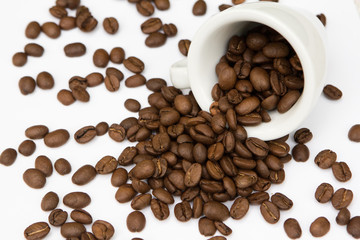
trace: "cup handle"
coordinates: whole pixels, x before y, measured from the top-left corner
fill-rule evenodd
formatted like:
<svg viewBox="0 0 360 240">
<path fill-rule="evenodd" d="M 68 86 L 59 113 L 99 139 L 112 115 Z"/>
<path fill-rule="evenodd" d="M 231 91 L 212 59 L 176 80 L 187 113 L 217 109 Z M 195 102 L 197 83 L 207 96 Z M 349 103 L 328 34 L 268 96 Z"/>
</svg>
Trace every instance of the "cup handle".
<svg viewBox="0 0 360 240">
<path fill-rule="evenodd" d="M 170 69 L 170 77 L 172 82 L 174 86 L 175 87 L 179 89 L 185 89 L 190 88 L 190 85 L 188 76 L 187 59 L 182 59 L 184 60 L 181 60 L 172 65 Z"/>
</svg>

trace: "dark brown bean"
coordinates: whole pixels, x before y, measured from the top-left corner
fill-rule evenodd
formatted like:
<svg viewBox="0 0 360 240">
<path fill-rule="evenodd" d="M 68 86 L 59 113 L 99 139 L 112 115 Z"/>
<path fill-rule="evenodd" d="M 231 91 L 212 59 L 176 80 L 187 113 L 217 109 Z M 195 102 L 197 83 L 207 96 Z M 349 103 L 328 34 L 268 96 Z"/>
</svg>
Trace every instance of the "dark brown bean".
<svg viewBox="0 0 360 240">
<path fill-rule="evenodd" d="M 25 65 L 27 61 L 27 54 L 20 52 L 13 54 L 13 56 L 12 61 L 14 66 L 21 67 Z"/>
<path fill-rule="evenodd" d="M 114 63 L 119 64 L 123 63 L 123 62 L 125 58 L 125 52 L 123 48 L 119 47 L 116 47 L 112 49 L 110 53 L 110 61 Z"/>
<path fill-rule="evenodd" d="M 57 98 L 63 105 L 68 106 L 74 103 L 75 101 L 75 100 L 74 96 L 73 96 L 71 91 L 64 89 L 62 90 L 60 90 L 57 95 Z"/>
<path fill-rule="evenodd" d="M 156 199 L 152 199 L 151 202 L 151 209 L 155 217 L 159 220 L 164 220 L 168 218 L 170 213 L 169 214 L 169 210 L 168 205 Z"/>
<path fill-rule="evenodd" d="M 264 201 L 261 205 L 260 210 L 262 215 L 267 222 L 271 224 L 274 224 L 278 222 L 280 218 L 280 212 L 276 205 L 271 202 L 267 201 Z"/>
<path fill-rule="evenodd" d="M 348 136 L 349 140 L 350 140 L 354 142 L 360 142 L 360 124 L 357 124 L 353 125 L 350 129 L 348 133 Z"/>
<path fill-rule="evenodd" d="M 104 122 L 101 122 L 97 124 L 95 128 L 97 136 L 101 136 L 107 133 L 109 128 L 109 127 L 108 123 Z"/>
<path fill-rule="evenodd" d="M 115 187 L 119 187 L 127 182 L 128 178 L 128 173 L 126 169 L 122 168 L 117 168 L 113 173 L 111 177 L 111 184 Z"/>
<path fill-rule="evenodd" d="M 38 44 L 34 43 L 31 43 L 27 44 L 24 48 L 24 52 L 29 56 L 36 57 L 40 57 L 42 56 L 44 52 L 44 48 Z"/>
<path fill-rule="evenodd" d="M 333 186 L 327 183 L 321 183 L 316 190 L 315 195 L 316 200 L 321 203 L 325 203 L 331 200 L 331 199 L 333 195 L 334 191 Z"/>
<path fill-rule="evenodd" d="M 205 14 L 207 9 L 207 6 L 205 1 L 203 0 L 197 0 L 194 5 L 192 11 L 192 13 L 196 16 L 201 16 Z"/>
<path fill-rule="evenodd" d="M 350 169 L 346 163 L 344 162 L 335 162 L 332 166 L 332 171 L 334 176 L 337 180 L 341 182 L 345 182 L 351 179 L 352 175 L 352 173 Z"/>
<path fill-rule="evenodd" d="M 168 0 L 154 0 L 155 5 L 158 10 L 166 10 L 170 8 L 170 1 Z"/>
<path fill-rule="evenodd" d="M 49 215 L 48 220 L 51 225 L 55 226 L 59 226 L 63 225 L 66 221 L 67 220 L 68 214 L 67 212 L 60 209 L 54 209 Z"/>
<path fill-rule="evenodd" d="M 83 224 L 91 224 L 93 220 L 91 215 L 87 211 L 80 209 L 76 209 L 71 212 L 70 217 L 76 222 Z"/>
<path fill-rule="evenodd" d="M 338 210 L 348 207 L 352 201 L 353 197 L 353 192 L 350 190 L 343 188 L 341 188 L 337 190 L 332 197 L 331 202 L 334 208 Z"/>
<path fill-rule="evenodd" d="M 126 220 L 128 230 L 131 232 L 141 232 L 145 227 L 146 223 L 146 219 L 143 213 L 139 211 L 134 211 L 129 214 Z"/>
<path fill-rule="evenodd" d="M 50 229 L 49 225 L 45 222 L 38 222 L 33 224 L 32 224 L 25 229 L 24 232 L 24 237 L 28 240 L 35 240 L 42 239 L 46 237 L 50 231 Z"/>
<path fill-rule="evenodd" d="M 116 200 L 121 203 L 125 203 L 131 201 L 136 194 L 136 192 L 130 184 L 124 184 L 120 186 L 117 191 L 115 197 Z"/>
<path fill-rule="evenodd" d="M 57 206 L 59 202 L 59 198 L 57 194 L 54 192 L 49 192 L 42 198 L 41 205 L 41 209 L 44 211 L 50 211 L 54 210 Z"/>
<path fill-rule="evenodd" d="M 86 232 L 86 229 L 83 224 L 82 224 L 75 222 L 66 222 L 68 223 L 64 223 L 61 227 L 61 234 L 64 238 L 68 238 L 79 237 L 81 236 L 81 234 Z"/>
<path fill-rule="evenodd" d="M 350 211 L 346 208 L 342 208 L 338 213 L 336 219 L 337 224 L 338 224 L 343 226 L 348 224 L 350 220 L 351 216 L 351 215 Z"/>
<path fill-rule="evenodd" d="M 107 17 L 109 18 L 105 18 L 103 22 L 103 27 L 105 31 L 109 34 L 114 34 L 118 31 L 119 27 L 119 24 L 117 20 L 115 19 L 117 18 L 111 17 Z"/>
<path fill-rule="evenodd" d="M 108 174 L 114 172 L 117 167 L 118 163 L 116 159 L 114 157 L 110 156 L 105 156 L 99 160 L 95 166 L 95 169 L 97 173 L 102 174 Z"/>
<path fill-rule="evenodd" d="M 150 1 L 146 0 L 140 0 L 140 1 L 136 3 L 136 7 L 138 12 L 142 15 L 145 16 L 151 16 L 154 12 L 154 7 Z"/>
<path fill-rule="evenodd" d="M 46 182 L 46 178 L 44 174 L 39 170 L 37 169 L 27 169 L 23 174 L 23 179 L 24 181 L 29 187 L 37 189 L 43 188 Z"/>
<path fill-rule="evenodd" d="M 27 95 L 33 93 L 35 89 L 36 85 L 35 80 L 31 77 L 22 77 L 19 81 L 18 85 L 21 93 L 24 95 Z"/>
<path fill-rule="evenodd" d="M 107 66 L 110 59 L 110 57 L 106 50 L 102 49 L 98 49 L 94 52 L 93 57 L 93 59 L 94 65 L 100 68 L 105 68 Z"/>
<path fill-rule="evenodd" d="M 26 140 L 24 141 L 19 145 L 18 150 L 19 153 L 25 156 L 30 156 L 34 153 L 36 149 L 36 145 L 34 141 L 30 140 Z"/>
<path fill-rule="evenodd" d="M 125 108 L 130 111 L 133 112 L 138 112 L 140 110 L 141 106 L 139 102 L 137 100 L 133 99 L 127 99 L 124 104 Z"/>
<path fill-rule="evenodd" d="M 281 193 L 275 193 L 275 194 L 271 196 L 271 202 L 275 204 L 280 210 L 290 210 L 288 209 L 292 208 L 293 204 L 292 200 L 288 198 L 288 197 Z"/>
<path fill-rule="evenodd" d="M 44 156 L 38 156 L 35 161 L 35 168 L 39 170 L 47 177 L 51 176 L 53 172 L 53 168 L 51 160 L 48 157 Z"/>
<path fill-rule="evenodd" d="M 205 217 L 199 219 L 198 225 L 200 234 L 201 234 L 205 236 L 213 236 L 217 230 L 215 226 L 214 221 L 211 220 Z"/>
<path fill-rule="evenodd" d="M 31 21 L 33 22 L 30 22 L 27 26 L 25 30 L 25 34 L 27 38 L 34 39 L 36 39 L 39 35 L 41 32 L 41 27 L 39 23 L 35 21 Z"/>
<path fill-rule="evenodd" d="M 212 220 L 219 221 L 225 221 L 230 215 L 228 208 L 223 204 L 215 201 L 211 201 L 204 204 L 203 212 L 206 217 Z"/>
<path fill-rule="evenodd" d="M 79 209 L 84 208 L 90 204 L 91 200 L 90 196 L 86 193 L 82 192 L 72 192 L 64 196 L 63 201 L 64 205 L 74 209 Z"/>
<path fill-rule="evenodd" d="M 41 26 L 42 32 L 43 32 L 49 37 L 53 39 L 55 39 L 59 37 L 61 33 L 61 29 L 60 28 L 56 23 L 52 22 L 46 22 Z"/>
<path fill-rule="evenodd" d="M 74 17 L 67 16 L 62 18 L 61 17 L 59 24 L 60 28 L 63 30 L 70 30 L 76 28 L 76 18 Z"/>
<path fill-rule="evenodd" d="M 61 158 L 57 160 L 54 165 L 56 171 L 61 175 L 65 175 L 71 172 L 71 167 L 70 163 L 65 159 Z"/>
<path fill-rule="evenodd" d="M 325 235 L 329 232 L 330 228 L 330 222 L 324 217 L 320 217 L 316 219 L 315 219 L 312 223 L 310 227 L 310 233 L 315 237 L 321 237 Z"/>
<path fill-rule="evenodd" d="M 92 226 L 92 231 L 97 240 L 110 240 L 114 234 L 115 230 L 113 226 L 109 223 L 105 221 L 101 220 L 98 220 L 94 222 Z"/>
<path fill-rule="evenodd" d="M 337 158 L 337 154 L 334 152 L 328 149 L 326 149 L 317 154 L 317 155 L 314 160 L 315 164 L 317 164 L 320 168 L 325 169 L 329 168 L 335 163 Z"/>
<path fill-rule="evenodd" d="M 144 64 L 139 58 L 131 56 L 126 59 L 125 59 L 123 63 L 126 68 L 130 71 L 134 73 L 140 73 L 144 70 L 145 66 Z"/>
<path fill-rule="evenodd" d="M 109 129 L 108 133 L 111 138 L 115 141 L 117 142 L 121 142 L 124 141 L 126 135 L 126 131 L 125 130 L 121 125 L 117 124 L 112 124 Z"/>
<path fill-rule="evenodd" d="M 54 148 L 59 147 L 63 145 L 69 140 L 70 136 L 69 132 L 67 130 L 63 129 L 59 129 L 49 133 L 44 137 L 44 141 L 45 145 L 51 148 Z"/>
<path fill-rule="evenodd" d="M 12 165 L 15 161 L 17 157 L 17 153 L 15 149 L 9 148 L 3 151 L 0 156 L 0 164 L 2 164 L 6 166 L 8 166 Z"/>
<path fill-rule="evenodd" d="M 283 226 L 286 233 L 289 238 L 294 239 L 300 238 L 302 234 L 302 230 L 297 220 L 293 218 L 288 218 L 284 223 L 284 225 Z"/>
<path fill-rule="evenodd" d="M 75 172 L 72 177 L 72 182 L 77 185 L 79 185 L 81 186 L 86 184 L 93 180 L 96 177 L 97 173 L 97 172 L 93 166 L 89 165 L 84 165 Z"/>
<path fill-rule="evenodd" d="M 75 42 L 77 43 L 72 43 L 65 46 L 64 49 L 65 55 L 68 57 L 78 57 L 83 56 L 86 52 L 86 46 L 83 44 L 79 42 Z"/>
<path fill-rule="evenodd" d="M 145 45 L 152 48 L 159 47 L 165 44 L 165 43 L 167 39 L 167 35 L 159 32 L 153 32 L 155 33 L 150 33 L 150 35 L 146 38 L 145 43 Z"/>
<path fill-rule="evenodd" d="M 187 39 L 183 39 L 179 41 L 178 45 L 179 51 L 180 51 L 182 55 L 187 56 L 188 54 L 191 42 L 191 41 Z"/>
<path fill-rule="evenodd" d="M 149 18 L 149 19 L 142 23 L 140 27 L 143 33 L 148 34 L 150 34 L 158 31 L 163 27 L 162 22 L 160 18 Z"/>
<path fill-rule="evenodd" d="M 165 34 L 169 37 L 173 37 L 176 36 L 178 31 L 176 25 L 172 24 L 174 23 L 170 23 L 168 24 L 164 24 L 163 26 L 163 30 Z"/>
</svg>

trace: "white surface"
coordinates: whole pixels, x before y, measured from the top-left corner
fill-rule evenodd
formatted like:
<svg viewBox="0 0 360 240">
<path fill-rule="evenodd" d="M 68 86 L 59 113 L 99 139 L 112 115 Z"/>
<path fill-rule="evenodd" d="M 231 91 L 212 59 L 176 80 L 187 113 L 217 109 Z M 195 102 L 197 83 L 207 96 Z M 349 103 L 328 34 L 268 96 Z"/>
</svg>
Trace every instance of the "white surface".
<svg viewBox="0 0 360 240">
<path fill-rule="evenodd" d="M 119 122 L 127 116 L 137 116 L 127 112 L 123 106 L 123 102 L 130 97 L 136 98 L 146 105 L 146 97 L 150 92 L 144 87 L 136 89 L 127 89 L 122 81 L 120 92 L 109 93 L 103 85 L 90 90 L 91 100 L 88 104 L 76 103 L 68 108 L 63 106 L 56 100 L 56 93 L 67 86 L 68 79 L 74 75 L 85 75 L 93 71 L 105 72 L 93 66 L 91 58 L 94 51 L 98 48 L 110 49 L 116 46 L 123 46 L 127 54 L 141 57 L 146 64 L 145 76 L 169 79 L 168 70 L 171 64 L 183 58 L 177 49 L 177 42 L 183 38 L 192 38 L 196 30 L 208 17 L 217 12 L 218 1 L 208 1 L 208 11 L 205 17 L 196 17 L 191 15 L 192 0 L 173 0 L 171 10 L 163 12 L 157 11 L 155 16 L 160 16 L 164 22 L 173 22 L 179 27 L 179 35 L 175 38 L 169 39 L 166 45 L 158 49 L 149 49 L 144 46 L 145 35 L 141 33 L 139 26 L 146 18 L 137 14 L 136 9 L 125 1 L 114 0 L 100 1 L 83 1 L 89 7 L 100 23 L 95 32 L 87 34 L 74 30 L 62 33 L 62 37 L 56 40 L 49 39 L 42 34 L 40 38 L 34 41 L 45 46 L 45 54 L 41 59 L 30 58 L 26 66 L 22 68 L 12 67 L 11 58 L 14 53 L 21 50 L 26 43 L 32 42 L 24 37 L 24 30 L 27 23 L 33 20 L 44 22 L 48 20 L 55 21 L 47 11 L 54 1 L 44 1 L 13 0 L 4 2 L 0 10 L 0 25 L 2 40 L 0 46 L 1 85 L 0 92 L 1 111 L 0 138 L 1 149 L 12 147 L 16 148 L 25 139 L 24 130 L 34 124 L 45 124 L 52 130 L 65 127 L 72 134 L 81 127 L 90 124 L 94 125 L 103 120 L 110 123 Z M 229 240 L 245 239 L 249 240 L 266 239 L 286 239 L 282 224 L 289 217 L 296 217 L 302 226 L 303 234 L 302 239 L 312 239 L 308 230 L 311 222 L 319 216 L 326 216 L 331 223 L 331 231 L 322 239 L 350 239 L 345 228 L 337 225 L 334 220 L 337 213 L 330 204 L 318 204 L 314 198 L 314 192 L 319 183 L 326 182 L 332 183 L 335 189 L 342 187 L 351 188 L 354 193 L 354 199 L 349 208 L 353 215 L 360 215 L 360 151 L 359 144 L 350 142 L 347 138 L 347 131 L 353 124 L 360 123 L 359 101 L 360 77 L 359 59 L 360 45 L 359 17 L 351 0 L 344 1 L 332 0 L 304 0 L 300 1 L 282 0 L 282 3 L 306 9 L 316 14 L 324 11 L 328 20 L 327 32 L 329 39 L 329 69 L 327 81 L 339 87 L 344 95 L 340 101 L 334 102 L 322 96 L 314 110 L 302 126 L 311 128 L 315 138 L 308 144 L 312 155 L 307 163 L 289 162 L 285 168 L 287 177 L 283 184 L 271 188 L 269 193 L 283 192 L 294 201 L 294 207 L 289 211 L 282 211 L 280 221 L 275 225 L 267 224 L 261 216 L 258 206 L 252 206 L 244 219 L 236 221 L 230 219 L 225 222 L 234 230 Z M 147 218 L 146 230 L 138 234 L 130 233 L 126 227 L 126 215 L 132 211 L 129 204 L 119 204 L 114 198 L 116 190 L 110 183 L 110 176 L 97 176 L 95 180 L 82 188 L 71 184 L 71 174 L 63 177 L 54 172 L 43 189 L 39 190 L 30 189 L 22 180 L 22 174 L 28 168 L 33 167 L 36 156 L 44 154 L 54 161 L 62 156 L 72 162 L 73 172 L 84 164 L 95 164 L 104 155 L 118 156 L 128 143 L 117 144 L 104 135 L 85 145 L 79 145 L 72 139 L 64 146 L 58 149 L 47 149 L 41 141 L 36 141 L 37 149 L 32 157 L 19 156 L 13 166 L 9 167 L 0 166 L 0 221 L 1 239 L 12 240 L 23 239 L 23 230 L 29 225 L 38 221 L 47 221 L 48 214 L 40 209 L 41 198 L 49 191 L 56 191 L 61 198 L 67 193 L 76 190 L 88 192 L 92 198 L 92 203 L 85 209 L 90 212 L 95 220 L 102 219 L 111 222 L 117 230 L 114 239 L 129 240 L 134 237 L 141 237 L 147 240 L 157 240 L 208 239 L 198 234 L 197 219 L 186 223 L 179 223 L 175 219 L 171 205 L 171 217 L 162 223 L 154 218 L 149 208 L 143 211 Z M 337 152 L 339 161 L 346 161 L 352 169 L 353 177 L 348 183 L 340 183 L 335 180 L 330 170 L 321 170 L 312 162 L 317 152 L 329 148 Z M 56 85 L 53 90 L 45 91 L 38 89 L 31 95 L 22 97 L 17 86 L 18 79 L 25 75 L 36 76 L 40 71 L 49 71 L 55 77 Z M 77 41 L 84 42 L 88 47 L 88 52 L 84 57 L 71 59 L 65 57 L 62 48 L 68 43 Z M 120 21 L 120 31 L 114 36 L 106 35 L 101 27 L 101 19 L 113 15 Z M 47 239 L 61 239 L 58 227 L 51 227 L 52 229 Z M 58 207 L 71 211 L 61 203 Z M 126 76 L 130 75 L 120 65 Z"/>
<path fill-rule="evenodd" d="M 215 71 L 209 71 L 209 69 L 215 69 L 219 59 L 224 55 L 224 50 L 227 46 L 229 40 L 235 33 L 242 34 L 250 28 L 253 28 L 255 23 L 265 24 L 276 30 L 287 39 L 297 53 L 304 69 L 305 83 L 304 90 L 302 95 L 293 107 L 285 113 L 281 114 L 276 111 L 272 111 L 270 115 L 272 120 L 268 123 L 261 124 L 258 126 L 246 128 L 250 137 L 257 137 L 264 140 L 272 140 L 283 136 L 297 129 L 302 122 L 306 119 L 315 105 L 322 91 L 324 85 L 327 65 L 326 50 L 326 33 L 324 28 L 318 18 L 307 11 L 298 11 L 285 5 L 271 2 L 258 2 L 255 4 L 242 4 L 217 14 L 203 24 L 193 39 L 188 56 L 188 64 L 187 68 L 183 67 L 181 73 L 182 60 L 171 67 L 171 76 L 176 75 L 174 71 L 180 75 L 172 79 L 173 84 L 181 88 L 187 84 L 183 77 L 188 71 L 188 80 L 195 96 L 201 108 L 208 111 L 213 101 L 211 94 L 212 89 L 214 85 L 218 80 Z"/>
</svg>

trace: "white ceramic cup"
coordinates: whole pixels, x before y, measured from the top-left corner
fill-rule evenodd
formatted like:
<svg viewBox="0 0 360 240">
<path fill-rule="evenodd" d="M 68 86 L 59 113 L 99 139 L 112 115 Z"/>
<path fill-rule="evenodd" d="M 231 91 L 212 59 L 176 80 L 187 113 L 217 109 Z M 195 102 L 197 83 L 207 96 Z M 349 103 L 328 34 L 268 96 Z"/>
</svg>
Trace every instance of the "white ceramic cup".
<svg viewBox="0 0 360 240">
<path fill-rule="evenodd" d="M 211 91 L 214 85 L 218 80 L 215 71 L 215 67 L 219 60 L 225 53 L 229 38 L 236 34 L 240 35 L 259 24 L 264 24 L 276 30 L 287 39 L 297 53 L 303 68 L 305 82 L 303 92 L 297 102 L 288 112 L 281 114 L 275 110 L 270 112 L 271 121 L 257 126 L 247 127 L 248 136 L 255 137 L 265 140 L 272 140 L 288 134 L 298 128 L 303 121 L 310 113 L 322 92 L 325 80 L 327 63 L 325 37 L 325 31 L 324 27 L 316 16 L 303 10 L 296 10 L 283 4 L 267 2 L 259 2 L 237 5 L 213 16 L 201 26 L 192 41 L 187 58 L 176 63 L 171 67 L 170 72 L 171 79 L 174 86 L 181 89 L 191 88 L 196 99 L 202 109 L 208 111 L 213 101 Z"/>
</svg>

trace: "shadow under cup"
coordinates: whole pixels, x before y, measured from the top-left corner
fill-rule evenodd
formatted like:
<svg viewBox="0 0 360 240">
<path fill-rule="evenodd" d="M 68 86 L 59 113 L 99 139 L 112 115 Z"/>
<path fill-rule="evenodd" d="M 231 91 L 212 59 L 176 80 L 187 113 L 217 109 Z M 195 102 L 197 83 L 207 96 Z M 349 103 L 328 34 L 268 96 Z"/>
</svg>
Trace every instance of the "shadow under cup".
<svg viewBox="0 0 360 240">
<path fill-rule="evenodd" d="M 303 67 L 304 79 L 304 88 L 301 96 L 291 109 L 285 113 L 280 113 L 276 110 L 268 112 L 271 118 L 270 122 L 261 124 L 256 126 L 247 126 L 246 129 L 249 137 L 257 137 L 263 140 L 272 140 L 286 135 L 298 128 L 310 113 L 322 92 L 325 78 L 326 66 L 326 53 L 323 33 L 324 28 L 316 17 L 308 14 L 295 11 L 285 6 L 278 8 L 275 3 L 275 12 L 273 13 L 267 9 L 266 13 L 254 11 L 247 11 L 241 14 L 236 11 L 236 7 L 224 11 L 212 17 L 197 33 L 191 45 L 188 57 L 188 75 L 191 88 L 200 106 L 203 110 L 208 111 L 213 100 L 211 94 L 212 88 L 218 81 L 215 71 L 216 65 L 220 59 L 226 52 L 229 39 L 234 35 L 244 35 L 249 30 L 259 25 L 265 25 L 271 27 L 283 36 L 293 48 L 297 54 Z M 280 17 L 281 13 L 286 15 Z M 281 11 L 285 7 L 285 12 Z M 283 20 L 285 16 L 286 21 Z"/>
</svg>

